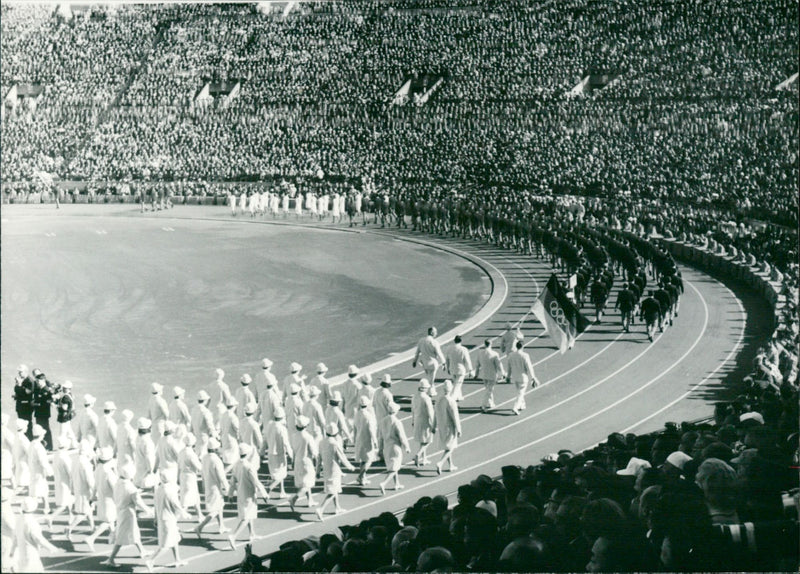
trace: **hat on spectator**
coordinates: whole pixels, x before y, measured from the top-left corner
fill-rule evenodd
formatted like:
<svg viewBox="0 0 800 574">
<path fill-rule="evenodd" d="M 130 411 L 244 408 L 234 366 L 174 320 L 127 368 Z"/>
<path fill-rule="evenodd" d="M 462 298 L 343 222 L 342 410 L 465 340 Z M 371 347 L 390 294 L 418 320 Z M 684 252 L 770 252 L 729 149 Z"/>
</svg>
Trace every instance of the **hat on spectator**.
<svg viewBox="0 0 800 574">
<path fill-rule="evenodd" d="M 321 362 L 316 365 L 316 369 L 317 373 L 324 373 L 328 371 L 328 367 L 322 362 Z"/>
<path fill-rule="evenodd" d="M 423 392 L 429 390 L 430 386 L 430 382 L 426 379 L 422 377 L 419 382 L 418 390 Z"/>
<path fill-rule="evenodd" d="M 359 369 L 356 365 L 352 364 L 348 366 L 348 375 L 351 376 L 355 376 L 359 374 Z"/>
<path fill-rule="evenodd" d="M 29 372 L 29 370 L 27 366 L 23 364 L 20 364 L 17 368 L 17 372 L 23 376 L 27 376 Z"/>
<path fill-rule="evenodd" d="M 44 428 L 40 425 L 35 423 L 32 429 L 32 436 L 35 438 L 45 437 L 44 436 L 46 432 Z"/>
<path fill-rule="evenodd" d="M 286 415 L 285 409 L 281 406 L 276 406 L 273 410 L 273 418 L 276 420 L 281 420 L 285 419 Z"/>
<path fill-rule="evenodd" d="M 291 383 L 290 388 L 289 386 L 290 393 L 291 395 L 295 395 L 299 393 L 301 389 L 301 387 L 296 383 Z"/>
<path fill-rule="evenodd" d="M 247 415 L 251 415 L 255 413 L 257 409 L 257 407 L 256 403 L 251 401 L 247 403 L 244 407 L 244 413 Z"/>
<path fill-rule="evenodd" d="M 207 446 L 208 450 L 216 450 L 220 448 L 220 442 L 217 438 L 213 437 L 208 438 Z"/>
<path fill-rule="evenodd" d="M 391 376 L 389 373 L 387 373 L 383 375 L 381 380 L 381 384 L 385 384 L 392 385 L 393 383 Z"/>
<path fill-rule="evenodd" d="M 395 414 L 399 412 L 400 411 L 400 407 L 396 402 L 392 402 L 387 405 L 387 410 L 389 414 Z"/>
<path fill-rule="evenodd" d="M 98 460 L 101 462 L 108 462 L 114 458 L 113 453 L 113 448 L 106 446 L 108 447 L 103 447 L 99 449 L 98 454 Z"/>
<path fill-rule="evenodd" d="M 159 394 L 163 391 L 163 387 L 160 383 L 154 382 L 152 383 L 151 384 L 151 393 L 154 394 Z"/>
<path fill-rule="evenodd" d="M 184 437 L 184 442 L 187 446 L 192 447 L 196 444 L 197 440 L 195 435 L 191 432 L 188 432 Z"/>
<path fill-rule="evenodd" d="M 61 386 L 63 390 L 71 390 L 73 387 L 73 383 L 70 381 L 68 380 L 63 382 Z"/>
<path fill-rule="evenodd" d="M 205 401 L 210 399 L 210 397 L 206 391 L 201 389 L 198 393 L 197 398 L 198 396 L 198 401 Z"/>
<path fill-rule="evenodd" d="M 129 422 L 133 419 L 134 415 L 134 414 L 131 410 L 127 409 L 126 409 L 121 412 L 121 417 L 124 423 L 125 422 Z"/>
<path fill-rule="evenodd" d="M 475 506 L 475 508 L 483 509 L 489 512 L 493 517 L 497 518 L 498 511 L 497 510 L 497 506 L 495 502 L 490 500 L 480 500 Z"/>
<path fill-rule="evenodd" d="M 39 369 L 37 368 L 33 370 L 32 375 L 33 377 L 38 379 L 40 378 L 44 378 L 45 376 L 43 372 Z"/>
<path fill-rule="evenodd" d="M 83 400 L 85 406 L 90 406 L 94 405 L 97 399 L 92 395 L 90 394 L 85 394 Z"/>
<path fill-rule="evenodd" d="M 184 396 L 186 391 L 185 390 L 185 389 L 179 386 L 175 386 L 173 389 L 174 394 L 175 398 L 179 398 Z"/>
<path fill-rule="evenodd" d="M 273 364 L 273 363 L 270 359 L 266 358 L 265 357 L 262 361 L 262 369 L 270 369 Z"/>
<path fill-rule="evenodd" d="M 310 423 L 310 419 L 308 417 L 301 415 L 295 419 L 295 426 L 300 429 L 306 428 Z"/>
<path fill-rule="evenodd" d="M 292 362 L 290 366 L 291 373 L 296 373 L 302 370 L 302 366 L 298 363 L 296 362 Z"/>
<path fill-rule="evenodd" d="M 248 374 L 243 374 L 240 380 L 241 384 L 244 385 L 249 385 L 252 381 L 252 377 Z"/>
<path fill-rule="evenodd" d="M 541 462 L 546 463 L 556 463 L 558 460 L 558 454 L 556 453 L 550 453 L 541 458 Z"/>
<path fill-rule="evenodd" d="M 359 400 L 359 403 L 360 407 L 364 408 L 369 406 L 370 405 L 370 401 L 368 397 L 364 395 L 362 395 Z"/>
<path fill-rule="evenodd" d="M 651 464 L 646 460 L 636 457 L 632 457 L 629 461 L 625 469 L 618 470 L 617 473 L 618 475 L 627 476 L 636 476 L 640 470 L 645 469 L 651 468 Z"/>
<path fill-rule="evenodd" d="M 670 464 L 679 470 L 683 470 L 686 463 L 692 460 L 692 457 L 681 451 L 676 451 L 669 454 L 665 462 Z"/>
<path fill-rule="evenodd" d="M 143 417 L 142 417 L 138 419 L 138 429 L 141 430 L 146 430 L 151 428 L 152 424 L 151 420 L 147 418 Z"/>
<path fill-rule="evenodd" d="M 756 412 L 747 412 L 740 415 L 739 420 L 743 425 L 750 425 L 755 424 L 764 425 L 764 421 L 763 417 L 760 413 Z M 754 421 L 751 423 L 747 421 Z"/>
<path fill-rule="evenodd" d="M 339 432 L 339 428 L 337 423 L 332 421 L 326 425 L 325 431 L 328 436 L 336 436 Z"/>
<path fill-rule="evenodd" d="M 106 401 L 103 406 L 103 410 L 106 411 L 114 411 L 116 410 L 116 406 L 114 402 L 112 401 Z"/>
</svg>

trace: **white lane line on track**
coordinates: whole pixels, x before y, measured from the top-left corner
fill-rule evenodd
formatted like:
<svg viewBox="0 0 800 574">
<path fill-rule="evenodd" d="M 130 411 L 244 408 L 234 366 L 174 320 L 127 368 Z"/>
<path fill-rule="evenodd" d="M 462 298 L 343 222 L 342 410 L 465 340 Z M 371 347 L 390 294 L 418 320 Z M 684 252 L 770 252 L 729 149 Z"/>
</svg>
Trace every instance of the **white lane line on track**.
<svg viewBox="0 0 800 574">
<path fill-rule="evenodd" d="M 653 413 L 631 426 L 618 432 L 625 434 L 641 425 L 670 408 L 687 397 L 694 392 L 716 374 L 716 372 L 729 362 L 734 355 L 739 349 L 743 343 L 745 335 L 746 317 L 746 312 L 739 298 L 724 284 L 720 283 L 736 301 L 741 314 L 745 319 L 742 324 L 738 338 L 733 348 L 728 354 L 722 362 L 717 365 L 718 366 L 699 382 L 691 387 L 688 391 Z"/>
<path fill-rule="evenodd" d="M 504 452 L 490 459 L 485 460 L 478 464 L 466 467 L 460 467 L 457 471 L 441 477 L 435 477 L 423 484 L 407 488 L 396 494 L 377 497 L 374 501 L 362 503 L 355 510 L 359 511 L 384 503 L 393 498 L 423 489 L 428 489 L 433 484 L 470 472 L 535 445 L 576 427 L 608 411 L 638 394 L 659 380 L 672 370 L 692 352 L 702 339 L 708 326 L 709 312 L 705 299 L 693 283 L 686 281 L 699 296 L 704 308 L 704 321 L 698 337 L 684 354 L 663 371 L 633 391 L 607 406 L 549 434 L 536 439 L 509 451 Z M 552 406 L 469 440 L 459 443 L 462 446 L 516 426 L 569 401 L 580 394 L 576 394 Z M 624 365 L 616 371 L 589 388 L 593 388 L 608 380 L 629 366 L 652 348 L 664 335 L 660 335 L 656 341 L 636 357 Z M 305 527 L 310 523 L 305 521 L 297 525 L 264 535 L 255 537 L 255 541 L 268 540 L 276 535 L 294 531 Z M 224 550 L 212 550 L 196 556 L 185 558 L 188 562 L 213 554 L 226 551 Z M 346 515 L 354 510 L 345 510 L 341 515 Z M 428 455 L 433 456 L 443 451 L 437 451 Z"/>
</svg>

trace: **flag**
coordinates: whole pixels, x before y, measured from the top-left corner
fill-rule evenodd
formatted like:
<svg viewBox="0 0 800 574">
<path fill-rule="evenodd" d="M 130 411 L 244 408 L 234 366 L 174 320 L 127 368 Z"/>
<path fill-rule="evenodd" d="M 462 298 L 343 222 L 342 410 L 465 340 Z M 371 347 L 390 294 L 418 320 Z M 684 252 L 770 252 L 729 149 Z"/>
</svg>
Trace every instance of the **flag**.
<svg viewBox="0 0 800 574">
<path fill-rule="evenodd" d="M 589 326 L 589 321 L 581 315 L 577 308 L 568 298 L 564 289 L 559 283 L 556 275 L 552 274 L 544 289 L 534 303 L 531 310 L 543 325 L 545 329 L 556 341 L 562 354 L 572 347 L 578 334 L 582 333 Z"/>
</svg>

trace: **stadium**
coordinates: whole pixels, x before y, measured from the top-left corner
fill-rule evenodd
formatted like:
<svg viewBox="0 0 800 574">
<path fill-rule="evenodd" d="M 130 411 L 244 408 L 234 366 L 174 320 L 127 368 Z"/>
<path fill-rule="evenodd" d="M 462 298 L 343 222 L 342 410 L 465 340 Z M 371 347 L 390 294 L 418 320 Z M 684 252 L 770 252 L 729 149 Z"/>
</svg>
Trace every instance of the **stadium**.
<svg viewBox="0 0 800 574">
<path fill-rule="evenodd" d="M 0 40 L 2 243 L 0 386 L 2 394 L 2 572 L 274 571 L 279 572 L 496 572 L 789 571 L 800 568 L 798 396 L 798 193 L 800 16 L 796 0 L 625 3 L 617 0 L 335 0 L 310 2 L 58 4 L 2 1 Z"/>
</svg>

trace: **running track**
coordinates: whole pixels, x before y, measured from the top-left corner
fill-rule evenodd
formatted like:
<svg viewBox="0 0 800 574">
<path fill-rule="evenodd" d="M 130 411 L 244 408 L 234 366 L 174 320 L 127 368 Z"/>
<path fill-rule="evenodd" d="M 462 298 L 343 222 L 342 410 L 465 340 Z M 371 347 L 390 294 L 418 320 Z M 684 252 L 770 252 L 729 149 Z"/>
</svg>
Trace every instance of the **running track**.
<svg viewBox="0 0 800 574">
<path fill-rule="evenodd" d="M 519 416 L 512 415 L 514 385 L 498 384 L 495 394 L 498 409 L 486 415 L 480 412 L 482 385 L 475 381 L 464 384 L 465 400 L 460 404 L 463 432 L 455 457 L 458 470 L 437 476 L 434 467 L 414 469 L 411 455 L 400 476 L 405 489 L 381 496 L 377 485 L 381 467 L 371 469 L 372 484 L 365 488 L 347 485 L 341 499 L 345 512 L 318 522 L 314 510 L 300 504 L 294 514 L 286 501 L 273 500 L 260 514 L 254 552 L 268 554 L 285 542 L 332 531 L 339 525 L 354 524 L 385 511 L 399 512 L 424 495 L 451 494 L 480 474 L 497 475 L 502 466 L 535 464 L 545 455 L 565 447 L 577 452 L 601 441 L 611 432 L 647 432 L 661 428 L 666 421 L 693 420 L 711 415 L 713 401 L 729 397 L 725 384 L 744 375 L 759 342 L 764 340 L 770 323 L 765 304 L 746 291 L 736 290 L 693 268 L 682 266 L 686 289 L 675 325 L 649 343 L 639 322 L 628 335 L 618 326 L 619 316 L 611 310 L 600 325 L 592 325 L 566 355 L 560 355 L 535 318 L 529 314 L 530 305 L 552 272 L 547 262 L 473 241 L 425 236 L 414 232 L 367 227 L 362 233 L 391 233 L 399 239 L 431 243 L 479 262 L 492 278 L 498 310 L 464 335 L 464 344 L 477 349 L 485 338 L 499 339 L 507 321 L 521 324 L 541 387 L 527 393 L 528 408 Z M 212 571 L 240 562 L 244 540 L 240 541 L 236 552 L 230 552 L 226 537 L 215 534 L 214 522 L 208 526 L 201 541 L 189 532 L 195 523 L 187 520 L 180 553 L 190 563 L 179 571 Z M 73 544 L 65 540 L 60 520 L 51 539 L 64 552 L 42 558 L 48 570 L 108 571 L 99 562 L 111 549 L 98 541 L 95 555 L 89 555 L 81 531 L 76 531 Z M 407 432 L 411 437 L 409 400 L 421 372 L 412 368 L 407 351 L 386 362 L 399 364 L 387 369 L 397 382 L 392 389 L 402 408 Z M 189 208 L 151 215 L 160 218 L 182 217 L 223 219 L 224 208 Z M 117 557 L 122 571 L 144 571 L 143 563 L 129 546 Z M 147 552 L 156 547 L 152 520 L 139 519 Z M 226 508 L 226 525 L 232 529 L 237 523 L 234 503 Z M 409 334 L 409 348 L 425 330 L 420 325 L 420 333 Z M 620 282 L 618 278 L 610 300 L 613 305 Z M 429 455 L 432 461 L 438 460 L 440 453 L 434 449 Z M 171 558 L 164 554 L 158 564 L 167 564 Z M 314 496 L 319 503 L 323 497 L 320 491 Z M 584 314 L 593 319 L 593 314 L 587 307 Z M 346 474 L 345 484 L 356 478 Z M 237 224 L 251 224 L 238 218 Z M 411 439 L 412 454 L 417 446 Z M 370 369 L 377 376 L 383 371 Z"/>
</svg>

